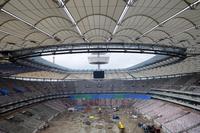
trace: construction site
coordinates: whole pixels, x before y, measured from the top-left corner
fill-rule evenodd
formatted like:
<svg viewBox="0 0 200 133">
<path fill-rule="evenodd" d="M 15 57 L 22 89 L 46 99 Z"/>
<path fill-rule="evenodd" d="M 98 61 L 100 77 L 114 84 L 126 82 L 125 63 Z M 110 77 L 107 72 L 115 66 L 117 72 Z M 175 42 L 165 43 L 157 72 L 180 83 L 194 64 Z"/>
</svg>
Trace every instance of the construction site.
<svg viewBox="0 0 200 133">
<path fill-rule="evenodd" d="M 133 115 L 134 114 L 132 109 L 125 107 L 116 109 L 115 107 L 107 106 L 102 107 L 96 106 L 91 106 L 93 107 L 89 107 L 79 110 L 70 111 L 70 110 L 66 111 L 61 114 L 60 114 L 54 119 L 50 122 L 48 128 L 43 131 L 40 131 L 40 133 L 56 133 L 54 132 L 61 133 L 112 133 L 149 133 L 150 131 L 149 127 L 147 126 L 155 126 L 155 124 L 151 121 L 141 115 L 137 114 Z M 161 133 L 160 129 L 158 125 L 157 132 L 157 133 Z M 143 127 L 139 124 L 144 124 Z M 151 132 L 155 132 L 155 129 L 151 129 L 154 130 Z"/>
</svg>

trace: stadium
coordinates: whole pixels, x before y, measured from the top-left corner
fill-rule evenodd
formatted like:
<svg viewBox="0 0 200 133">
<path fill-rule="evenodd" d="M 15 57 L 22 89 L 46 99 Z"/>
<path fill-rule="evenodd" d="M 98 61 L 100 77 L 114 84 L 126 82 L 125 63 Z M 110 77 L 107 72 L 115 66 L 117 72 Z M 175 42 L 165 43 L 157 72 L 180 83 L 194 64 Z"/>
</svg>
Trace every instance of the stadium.
<svg viewBox="0 0 200 133">
<path fill-rule="evenodd" d="M 0 133 L 121 133 L 200 133 L 200 0 L 0 0 Z"/>
</svg>

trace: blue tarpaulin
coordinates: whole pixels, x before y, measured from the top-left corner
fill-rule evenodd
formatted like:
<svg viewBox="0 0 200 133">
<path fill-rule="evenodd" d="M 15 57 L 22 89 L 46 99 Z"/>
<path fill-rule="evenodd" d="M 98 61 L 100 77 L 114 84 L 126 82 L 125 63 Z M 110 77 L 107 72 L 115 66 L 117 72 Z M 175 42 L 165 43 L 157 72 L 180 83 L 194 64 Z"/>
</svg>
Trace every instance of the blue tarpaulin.
<svg viewBox="0 0 200 133">
<path fill-rule="evenodd" d="M 131 94 L 123 93 L 120 93 L 116 94 L 79 94 L 70 96 L 70 99 L 140 99 L 147 100 L 151 98 L 151 96 L 144 94 L 133 93 Z"/>
<path fill-rule="evenodd" d="M 0 93 L 3 95 L 8 95 L 9 94 L 9 90 L 5 88 L 0 88 Z"/>
</svg>

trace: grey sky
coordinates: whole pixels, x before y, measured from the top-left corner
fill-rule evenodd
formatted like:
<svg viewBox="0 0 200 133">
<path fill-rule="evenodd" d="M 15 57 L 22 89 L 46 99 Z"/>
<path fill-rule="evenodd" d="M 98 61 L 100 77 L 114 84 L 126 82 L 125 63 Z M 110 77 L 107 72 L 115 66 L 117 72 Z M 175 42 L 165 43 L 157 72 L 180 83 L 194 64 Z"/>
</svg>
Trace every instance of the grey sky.
<svg viewBox="0 0 200 133">
<path fill-rule="evenodd" d="M 108 53 L 110 54 L 105 54 L 110 56 L 110 59 L 109 64 L 103 65 L 102 64 L 101 68 L 106 69 L 113 69 L 126 68 L 135 65 L 153 57 L 155 55 L 147 54 L 139 54 L 121 53 Z M 59 65 L 73 69 L 97 69 L 97 67 L 96 65 L 92 65 L 88 63 L 88 56 L 92 55 L 87 53 L 85 54 L 74 54 L 60 55 L 56 55 L 55 58 L 55 63 Z M 51 62 L 53 61 L 53 56 L 45 56 L 44 59 L 46 59 Z"/>
</svg>

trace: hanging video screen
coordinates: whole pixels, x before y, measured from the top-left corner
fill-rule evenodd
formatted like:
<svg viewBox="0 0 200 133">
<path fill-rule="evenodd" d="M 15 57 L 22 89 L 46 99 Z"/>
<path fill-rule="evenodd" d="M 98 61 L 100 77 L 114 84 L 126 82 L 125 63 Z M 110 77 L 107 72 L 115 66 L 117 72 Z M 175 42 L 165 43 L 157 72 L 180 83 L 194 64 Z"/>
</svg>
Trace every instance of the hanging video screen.
<svg viewBox="0 0 200 133">
<path fill-rule="evenodd" d="M 93 74 L 93 78 L 104 78 L 104 71 L 94 71 Z"/>
</svg>

